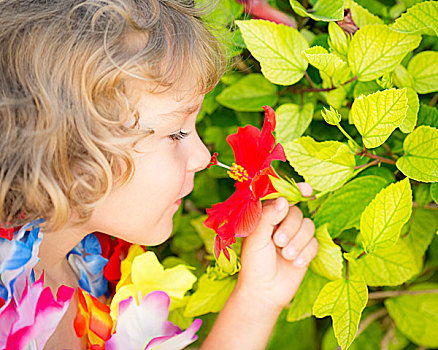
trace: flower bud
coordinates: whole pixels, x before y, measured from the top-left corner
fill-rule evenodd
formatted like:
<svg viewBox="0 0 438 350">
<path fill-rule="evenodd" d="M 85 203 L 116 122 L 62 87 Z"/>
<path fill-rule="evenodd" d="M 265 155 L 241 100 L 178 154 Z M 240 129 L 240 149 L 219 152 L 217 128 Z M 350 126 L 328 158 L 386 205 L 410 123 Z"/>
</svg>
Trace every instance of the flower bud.
<svg viewBox="0 0 438 350">
<path fill-rule="evenodd" d="M 217 260 L 217 264 L 218 270 L 222 273 L 226 275 L 232 275 L 236 273 L 240 270 L 240 264 L 238 261 L 237 256 L 234 250 L 230 248 L 228 250 L 230 257 L 229 261 L 225 255 L 223 251 L 221 251 L 221 252 L 218 259 Z"/>
<path fill-rule="evenodd" d="M 333 125 L 337 125 L 340 123 L 341 119 L 341 115 L 331 106 L 330 105 L 330 110 L 328 110 L 324 107 L 325 114 L 321 109 L 321 114 L 324 119 L 328 124 Z"/>
</svg>

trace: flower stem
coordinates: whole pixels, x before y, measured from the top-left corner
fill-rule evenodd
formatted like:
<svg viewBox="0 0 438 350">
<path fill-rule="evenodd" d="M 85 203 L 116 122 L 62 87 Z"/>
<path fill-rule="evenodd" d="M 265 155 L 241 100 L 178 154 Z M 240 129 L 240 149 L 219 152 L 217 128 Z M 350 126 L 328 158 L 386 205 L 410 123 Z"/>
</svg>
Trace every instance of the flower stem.
<svg viewBox="0 0 438 350">
<path fill-rule="evenodd" d="M 434 294 L 438 294 L 438 289 L 429 289 L 427 290 L 407 290 L 389 291 L 385 291 L 375 292 L 369 293 L 368 299 L 370 300 L 377 299 L 382 299 L 404 295 L 417 295 Z"/>
<path fill-rule="evenodd" d="M 340 124 L 336 124 L 337 128 L 341 131 L 341 133 L 345 136 L 354 144 L 357 149 L 362 149 L 354 140 L 342 127 Z"/>
</svg>

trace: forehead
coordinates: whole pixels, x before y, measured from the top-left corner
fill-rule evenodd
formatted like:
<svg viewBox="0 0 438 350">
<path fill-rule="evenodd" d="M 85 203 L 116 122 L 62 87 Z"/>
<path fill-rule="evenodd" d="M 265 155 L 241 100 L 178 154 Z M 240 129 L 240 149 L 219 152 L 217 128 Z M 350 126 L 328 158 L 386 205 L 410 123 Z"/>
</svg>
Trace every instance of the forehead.
<svg viewBox="0 0 438 350">
<path fill-rule="evenodd" d="M 126 93 L 130 103 L 140 114 L 140 118 L 143 123 L 152 122 L 153 124 L 170 122 L 176 119 L 184 118 L 194 113 L 199 110 L 202 104 L 204 95 L 194 93 L 195 89 L 174 88 L 164 91 L 153 91 L 148 84 L 142 81 L 137 80 L 130 81 L 127 87 Z"/>
</svg>

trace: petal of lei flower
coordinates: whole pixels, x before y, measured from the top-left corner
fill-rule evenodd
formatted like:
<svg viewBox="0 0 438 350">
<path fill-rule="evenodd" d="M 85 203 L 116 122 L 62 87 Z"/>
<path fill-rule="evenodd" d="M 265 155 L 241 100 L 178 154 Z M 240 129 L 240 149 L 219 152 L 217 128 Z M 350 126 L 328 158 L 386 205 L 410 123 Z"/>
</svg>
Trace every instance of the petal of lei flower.
<svg viewBox="0 0 438 350">
<path fill-rule="evenodd" d="M 14 297 L 16 300 L 20 300 L 29 276 L 33 282 L 33 267 L 37 264 L 39 260 L 38 256 L 39 246 L 41 242 L 40 224 L 45 220 L 41 219 L 29 223 L 20 228 L 13 240 L 10 241 L 6 239 L 0 238 L 0 274 L 1 278 L 0 285 L 0 296 L 5 302 L 3 308 L 7 306 L 8 302 Z"/>
<path fill-rule="evenodd" d="M 172 301 L 182 299 L 187 290 L 191 289 L 197 278 L 191 273 L 187 267 L 183 265 L 179 265 L 168 269 L 164 269 L 153 252 L 149 251 L 135 257 L 132 264 L 131 282 L 118 287 L 117 291 L 111 303 L 111 315 L 113 320 L 117 319 L 118 304 L 123 300 L 131 296 L 137 298 L 139 294 L 143 296 L 152 291 L 161 290 L 167 293 L 172 299 Z"/>
<path fill-rule="evenodd" d="M 80 288 L 78 288 L 78 296 L 79 300 L 78 307 L 78 311 L 74 323 L 74 328 L 78 337 L 81 337 L 87 335 L 89 345 L 94 349 L 105 349 L 105 341 L 110 338 L 113 324 L 110 314 L 110 310 L 108 306 L 99 301 L 99 300 Z"/>
<path fill-rule="evenodd" d="M 109 260 L 101 256 L 102 252 L 99 241 L 94 234 L 88 235 L 76 246 L 67 254 L 67 260 L 79 279 L 79 286 L 91 294 L 96 297 L 100 297 L 108 292 L 108 283 L 103 274 L 103 270 Z"/>
<path fill-rule="evenodd" d="M 23 349 L 32 344 L 37 349 L 42 349 L 47 341 L 55 330 L 57 326 L 67 309 L 75 289 L 65 286 L 61 286 L 58 290 L 56 300 L 49 287 L 44 288 L 44 274 L 40 279 L 29 287 L 27 284 L 21 299 L 18 305 L 14 302 L 9 304 L 8 308 L 12 307 L 15 311 L 15 316 L 11 310 L 4 310 L 0 316 L 2 320 L 4 315 L 7 323 L 8 317 L 13 316 L 10 320 L 9 332 L 6 344 L 6 349 Z M 3 313 L 7 312 L 6 317 Z"/>
<path fill-rule="evenodd" d="M 154 291 L 146 295 L 143 299 L 138 294 L 139 304 L 132 296 L 127 299 L 120 302 L 119 307 L 119 316 L 117 322 L 116 331 L 105 345 L 107 350 L 120 349 L 149 349 L 153 347 L 155 349 L 168 349 L 177 350 L 183 348 L 197 339 L 195 333 L 200 327 L 200 320 L 195 320 L 191 326 L 184 332 L 167 320 L 169 312 L 170 299 L 168 295 L 161 291 Z"/>
<path fill-rule="evenodd" d="M 256 19 L 263 19 L 271 21 L 280 24 L 284 24 L 290 26 L 295 26 L 294 21 L 287 15 L 281 11 L 271 7 L 266 0 L 236 0 L 241 3 L 245 6 L 245 12 L 252 15 L 251 16 Z"/>
</svg>

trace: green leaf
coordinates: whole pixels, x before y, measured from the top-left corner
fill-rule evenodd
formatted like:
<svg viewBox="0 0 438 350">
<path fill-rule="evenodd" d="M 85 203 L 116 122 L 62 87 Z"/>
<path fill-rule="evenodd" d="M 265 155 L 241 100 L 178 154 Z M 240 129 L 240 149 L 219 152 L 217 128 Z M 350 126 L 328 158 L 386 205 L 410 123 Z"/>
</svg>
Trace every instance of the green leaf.
<svg viewBox="0 0 438 350">
<path fill-rule="evenodd" d="M 386 299 L 384 302 L 390 316 L 394 321 L 397 327 L 414 343 L 427 348 L 438 348 L 437 328 L 438 320 L 438 294 L 420 294 L 418 295 L 404 295 L 394 298 Z M 428 284 L 428 289 L 438 289 L 438 284 Z"/>
<path fill-rule="evenodd" d="M 338 279 L 342 277 L 343 260 L 342 256 L 341 249 L 338 245 L 334 243 L 327 229 L 327 223 L 325 225 L 318 227 L 315 232 L 315 236 L 319 244 L 319 249 L 317 254 L 312 261 L 310 265 L 311 269 L 320 275 L 329 279 L 332 280 Z"/>
<path fill-rule="evenodd" d="M 438 183 L 433 183 L 430 187 L 430 194 L 433 200 L 437 205 L 438 203 Z"/>
<path fill-rule="evenodd" d="M 366 25 L 383 24 L 383 21 L 379 17 L 372 14 L 369 11 L 352 0 L 344 0 L 344 8 L 349 8 L 351 12 L 352 18 L 356 25 L 360 28 Z"/>
<path fill-rule="evenodd" d="M 365 255 L 357 260 L 358 267 L 362 272 L 368 286 L 394 286 L 399 285 L 405 282 L 418 272 L 418 267 L 411 251 L 403 240 L 399 240 L 394 246 L 386 249 L 376 249 L 373 253 Z"/>
<path fill-rule="evenodd" d="M 438 111 L 436 108 L 420 103 L 420 110 L 418 116 L 418 126 L 424 125 L 429 126 L 436 128 L 438 128 Z"/>
<path fill-rule="evenodd" d="M 312 9 L 308 10 L 302 6 L 300 2 L 296 0 L 290 0 L 290 4 L 295 13 L 303 17 L 309 17 L 317 21 L 333 21 L 342 20 L 344 16 L 343 0 L 318 0 Z"/>
<path fill-rule="evenodd" d="M 342 278 L 338 280 L 327 283 L 321 291 L 314 305 L 313 310 L 316 317 L 321 318 L 329 315 L 332 316 L 334 332 L 339 344 L 343 349 L 347 349 L 355 338 L 362 312 L 366 305 L 368 298 L 368 292 L 366 284 L 360 277 L 350 274 L 348 279 Z"/>
<path fill-rule="evenodd" d="M 425 94 L 433 92 L 438 91 L 438 52 L 432 51 L 423 51 L 414 56 L 409 62 L 407 69 L 411 75 L 413 79 L 413 87 L 417 92 L 421 94 Z"/>
<path fill-rule="evenodd" d="M 420 105 L 418 95 L 412 88 L 406 87 L 407 90 L 408 108 L 406 115 L 406 117 L 400 126 L 400 130 L 405 133 L 409 133 L 412 132 L 416 125 Z"/>
<path fill-rule="evenodd" d="M 293 349 L 296 350 L 316 350 L 318 341 L 316 336 L 317 332 L 316 325 L 316 320 L 313 318 L 308 318 L 301 321 L 291 323 L 286 321 L 286 314 L 287 310 L 283 310 L 280 315 L 270 337 L 269 342 L 265 350 Z"/>
<path fill-rule="evenodd" d="M 430 195 L 430 189 L 429 191 L 430 184 L 423 183 L 419 183 L 418 185 L 414 187 L 414 199 L 416 203 L 418 208 L 420 208 L 424 207 L 432 201 L 432 199 Z"/>
<path fill-rule="evenodd" d="M 408 87 L 412 88 L 414 84 L 413 78 L 408 71 L 403 65 L 400 64 L 396 66 L 396 67 L 392 73 L 393 75 L 393 79 L 394 85 L 400 88 L 407 87 Z"/>
<path fill-rule="evenodd" d="M 208 274 L 205 274 L 200 277 L 198 287 L 195 293 L 191 297 L 183 314 L 187 317 L 192 317 L 202 315 L 211 312 L 219 312 L 223 307 L 226 301 L 233 290 L 236 283 L 236 278 L 232 277 L 219 280 L 210 278 Z"/>
<path fill-rule="evenodd" d="M 401 172 L 407 176 L 415 180 L 425 182 L 438 182 L 438 129 L 427 126 L 420 126 L 407 136 L 404 142 L 403 147 L 405 154 L 397 160 L 396 165 Z"/>
<path fill-rule="evenodd" d="M 379 84 L 374 80 L 373 81 L 363 82 L 357 82 L 354 88 L 353 95 L 355 99 L 359 97 L 361 95 L 369 95 L 378 91 L 379 91 L 383 90 Z"/>
<path fill-rule="evenodd" d="M 428 209 L 414 209 L 411 220 L 403 227 L 401 236 L 406 244 L 411 250 L 416 260 L 418 268 L 421 268 L 423 256 L 430 244 L 438 228 L 438 216 L 435 210 Z"/>
<path fill-rule="evenodd" d="M 406 92 L 406 88 L 398 90 L 393 88 L 388 90 L 380 91 L 367 96 L 361 95 L 353 102 L 351 110 L 351 119 L 354 124 L 363 138 L 364 145 L 368 148 L 374 148 L 379 146 L 384 143 L 394 130 L 401 125 L 405 118 L 408 108 L 408 101 Z"/>
<path fill-rule="evenodd" d="M 249 74 L 237 82 L 237 83 L 230 86 L 223 90 L 217 97 L 217 101 L 221 104 L 237 111 L 263 111 L 262 106 L 267 105 L 274 106 L 277 102 L 277 87 L 269 82 L 269 81 L 260 74 Z"/>
<path fill-rule="evenodd" d="M 244 40 L 251 54 L 260 62 L 263 75 L 273 83 L 281 85 L 291 85 L 297 82 L 302 78 L 307 67 L 307 63 L 300 53 L 309 47 L 305 38 L 295 29 L 291 27 L 263 20 L 249 20 L 245 21 L 235 21 L 241 30 Z"/>
<path fill-rule="evenodd" d="M 332 79 L 335 86 L 341 84 L 351 78 L 351 72 L 346 62 L 336 55 L 332 53 L 328 53 L 326 49 L 321 46 L 314 46 L 301 52 L 308 62 Z"/>
<path fill-rule="evenodd" d="M 379 192 L 373 200 L 366 208 L 361 216 L 360 225 L 360 235 L 358 239 L 367 253 L 370 253 L 377 249 L 388 248 L 394 245 L 399 238 L 400 232 L 404 224 L 409 220 L 412 210 L 412 192 L 408 178 L 396 183 L 390 185 Z"/>
<path fill-rule="evenodd" d="M 268 175 L 270 179 L 273 186 L 277 192 L 272 193 L 262 198 L 262 200 L 267 199 L 273 199 L 283 197 L 290 203 L 295 203 L 301 201 L 303 198 L 300 190 L 296 184 L 294 178 L 289 178 L 285 179 L 272 176 Z"/>
<path fill-rule="evenodd" d="M 394 30 L 407 33 L 413 33 L 420 34 L 433 35 L 438 36 L 438 3 L 435 1 L 426 1 L 417 4 L 414 6 L 408 9 L 406 13 L 402 14 L 400 18 L 397 19 L 391 27 Z"/>
<path fill-rule="evenodd" d="M 276 111 L 276 121 L 277 119 L 276 135 L 277 141 L 282 144 L 299 138 L 307 128 L 312 120 L 314 112 L 314 103 L 306 103 L 301 110 L 299 105 L 288 103 L 280 106 Z"/>
<path fill-rule="evenodd" d="M 243 5 L 233 0 L 223 0 L 217 5 L 219 6 L 215 6 L 213 11 L 206 16 L 202 18 L 211 25 L 215 25 L 223 27 L 232 22 L 234 18 L 238 18 L 242 14 L 244 9 Z"/>
<path fill-rule="evenodd" d="M 329 34 L 328 43 L 330 47 L 333 51 L 335 53 L 346 60 L 347 56 L 349 43 L 350 41 L 350 37 L 346 35 L 342 28 L 335 22 L 330 21 L 328 25 L 328 32 Z"/>
<path fill-rule="evenodd" d="M 329 279 L 327 279 L 314 272 L 310 269 L 308 269 L 293 299 L 287 315 L 287 321 L 294 322 L 312 316 L 312 308 L 317 297 L 325 284 L 329 282 Z"/>
<path fill-rule="evenodd" d="M 375 176 L 364 176 L 353 180 L 338 190 L 325 202 L 321 206 L 314 218 L 315 225 L 318 227 L 329 222 L 328 230 L 333 238 L 340 235 L 343 230 L 355 227 L 359 229 L 360 217 L 365 208 L 378 192 L 388 184 L 388 181 L 381 177 Z"/>
<path fill-rule="evenodd" d="M 193 227 L 194 227 L 198 234 L 201 238 L 204 244 L 206 250 L 209 254 L 213 255 L 214 246 L 214 242 L 216 234 L 216 233 L 213 229 L 208 228 L 204 225 L 204 221 L 207 219 L 207 215 L 204 215 L 190 221 Z"/>
<path fill-rule="evenodd" d="M 310 137 L 305 136 L 294 141 L 283 144 L 287 159 L 297 172 L 304 177 L 309 184 L 316 190 L 323 191 L 334 190 L 343 184 L 352 175 L 355 164 L 355 159 L 353 154 L 345 144 L 334 141 L 329 141 L 318 143 Z"/>
<path fill-rule="evenodd" d="M 406 54 L 414 49 L 420 44 L 421 36 L 417 35 L 413 35 L 396 32 L 384 25 L 368 25 L 360 28 L 353 37 L 350 44 L 348 54 L 348 62 L 353 74 L 358 77 L 359 81 L 369 81 L 377 78 L 388 72 L 392 71 L 402 60 Z"/>
</svg>

